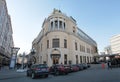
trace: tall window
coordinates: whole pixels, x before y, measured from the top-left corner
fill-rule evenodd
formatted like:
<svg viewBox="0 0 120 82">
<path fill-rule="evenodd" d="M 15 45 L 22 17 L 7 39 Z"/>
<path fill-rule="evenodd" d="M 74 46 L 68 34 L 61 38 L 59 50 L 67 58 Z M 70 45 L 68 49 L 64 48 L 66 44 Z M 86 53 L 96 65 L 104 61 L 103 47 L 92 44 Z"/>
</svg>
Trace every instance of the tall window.
<svg viewBox="0 0 120 82">
<path fill-rule="evenodd" d="M 75 50 L 77 50 L 77 42 L 75 42 Z"/>
<path fill-rule="evenodd" d="M 82 56 L 80 56 L 80 63 L 82 63 Z"/>
<path fill-rule="evenodd" d="M 62 21 L 59 21 L 59 28 L 62 29 Z"/>
<path fill-rule="evenodd" d="M 64 23 L 64 30 L 65 28 L 65 21 Z"/>
<path fill-rule="evenodd" d="M 57 38 L 58 39 L 53 39 L 52 43 L 52 47 L 55 48 L 59 47 L 59 39 Z"/>
<path fill-rule="evenodd" d="M 47 48 L 49 48 L 49 40 L 47 40 Z"/>
<path fill-rule="evenodd" d="M 51 30 L 53 27 L 53 22 L 51 22 Z"/>
<path fill-rule="evenodd" d="M 67 48 L 67 41 L 68 40 L 64 39 L 64 48 Z"/>
<path fill-rule="evenodd" d="M 65 53 L 64 58 L 64 64 L 67 64 L 67 55 Z"/>
<path fill-rule="evenodd" d="M 87 53 L 90 53 L 90 49 L 88 47 L 87 49 Z"/>
<path fill-rule="evenodd" d="M 78 64 L 78 55 L 76 55 L 76 64 Z"/>
<path fill-rule="evenodd" d="M 56 19 L 55 24 L 55 28 L 58 28 L 58 21 Z"/>
</svg>

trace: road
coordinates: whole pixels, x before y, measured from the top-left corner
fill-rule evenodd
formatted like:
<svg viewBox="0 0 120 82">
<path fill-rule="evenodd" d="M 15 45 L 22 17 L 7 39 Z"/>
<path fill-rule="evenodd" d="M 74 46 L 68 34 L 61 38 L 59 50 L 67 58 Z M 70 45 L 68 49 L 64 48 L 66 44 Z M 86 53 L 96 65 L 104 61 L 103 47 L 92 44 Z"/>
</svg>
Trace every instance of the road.
<svg viewBox="0 0 120 82">
<path fill-rule="evenodd" d="M 37 82 L 120 82 L 120 76 L 119 78 L 120 74 L 120 68 L 113 68 L 112 70 L 110 69 L 108 70 L 107 68 L 103 69 L 102 69 L 100 64 L 96 65 L 92 65 L 92 67 L 86 70 L 81 71 L 77 72 L 71 73 L 67 75 L 54 76 L 50 75 L 49 76 L 48 78 L 43 78 L 31 79 L 30 77 L 26 77 L 25 73 L 16 73 L 16 76 L 15 73 L 13 75 L 14 77 L 2 79 L 0 79 L 0 82 L 34 82 L 32 81 Z"/>
</svg>

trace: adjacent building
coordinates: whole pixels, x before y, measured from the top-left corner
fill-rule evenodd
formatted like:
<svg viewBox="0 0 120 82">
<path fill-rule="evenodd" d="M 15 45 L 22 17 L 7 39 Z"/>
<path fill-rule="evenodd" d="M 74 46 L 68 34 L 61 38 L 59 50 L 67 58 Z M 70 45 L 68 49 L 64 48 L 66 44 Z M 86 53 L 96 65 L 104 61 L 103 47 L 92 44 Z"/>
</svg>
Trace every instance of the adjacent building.
<svg viewBox="0 0 120 82">
<path fill-rule="evenodd" d="M 49 65 L 50 67 L 53 64 L 72 64 L 85 63 L 89 63 L 94 61 L 94 56 L 98 55 L 97 47 L 97 43 L 89 36 L 85 33 L 79 28 L 77 26 L 76 20 L 71 16 L 69 17 L 65 14 L 60 11 L 61 10 L 54 9 L 52 13 L 49 17 L 44 20 L 42 27 L 42 29 L 39 34 L 34 40 L 32 43 L 32 48 L 36 50 L 34 57 L 36 60 L 35 64 L 36 63 L 45 63 Z"/>
<path fill-rule="evenodd" d="M 112 53 L 113 54 L 120 54 L 120 34 L 119 34 L 117 35 L 116 35 L 112 37 L 111 36 L 110 42 Z"/>
<path fill-rule="evenodd" d="M 9 16 L 6 4 L 6 1 L 4 0 L 0 0 L 0 64 L 7 63 L 9 59 L 11 56 L 11 47 L 15 46 L 14 45 L 13 38 L 12 34 L 13 34 L 12 28 L 10 14 Z"/>
<path fill-rule="evenodd" d="M 111 46 L 108 46 L 104 48 L 105 54 L 111 55 L 112 53 Z"/>
</svg>

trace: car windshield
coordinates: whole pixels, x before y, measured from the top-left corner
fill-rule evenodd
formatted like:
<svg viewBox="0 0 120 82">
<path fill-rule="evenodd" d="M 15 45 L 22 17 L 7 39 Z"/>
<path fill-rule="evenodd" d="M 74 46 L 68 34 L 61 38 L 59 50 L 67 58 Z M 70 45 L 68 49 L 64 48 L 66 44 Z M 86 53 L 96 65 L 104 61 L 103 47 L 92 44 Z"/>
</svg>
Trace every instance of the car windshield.
<svg viewBox="0 0 120 82">
<path fill-rule="evenodd" d="M 34 68 L 43 68 L 46 67 L 44 68 L 49 67 L 45 64 L 41 64 L 39 65 L 35 65 L 31 67 Z"/>
<path fill-rule="evenodd" d="M 49 67 L 47 65 L 43 64 L 36 66 L 39 68 L 45 67 Z"/>
</svg>

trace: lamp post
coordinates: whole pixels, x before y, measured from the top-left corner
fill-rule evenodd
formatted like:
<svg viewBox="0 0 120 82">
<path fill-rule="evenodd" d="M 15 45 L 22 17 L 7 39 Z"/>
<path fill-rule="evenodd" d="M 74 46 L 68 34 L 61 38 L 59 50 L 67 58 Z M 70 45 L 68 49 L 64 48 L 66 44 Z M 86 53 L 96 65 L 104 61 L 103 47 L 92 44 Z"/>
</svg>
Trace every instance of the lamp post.
<svg viewBox="0 0 120 82">
<path fill-rule="evenodd" d="M 16 64 L 17 54 L 20 48 L 16 47 L 11 47 L 11 56 L 10 67 L 8 68 L 12 69 L 10 68 L 15 68 Z"/>
</svg>

